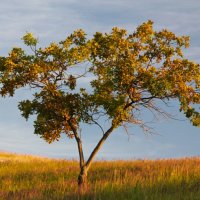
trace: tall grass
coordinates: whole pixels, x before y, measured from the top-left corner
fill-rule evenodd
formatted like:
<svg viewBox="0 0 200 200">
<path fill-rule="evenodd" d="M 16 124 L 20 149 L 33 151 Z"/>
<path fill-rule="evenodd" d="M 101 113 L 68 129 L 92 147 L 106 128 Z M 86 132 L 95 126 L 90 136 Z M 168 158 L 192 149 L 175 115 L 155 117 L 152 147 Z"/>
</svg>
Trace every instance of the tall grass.
<svg viewBox="0 0 200 200">
<path fill-rule="evenodd" d="M 81 199 L 110 200 L 124 200 L 128 199 L 133 200 L 153 200 L 157 199 L 168 200 L 200 200 L 200 158 L 173 159 L 152 161 L 148 160 L 122 161 L 102 161 L 94 162 L 88 176 L 88 184 Z M 61 200 L 70 199 L 68 200 L 78 199 L 77 177 L 79 170 L 79 165 L 77 161 L 71 161 L 47 159 L 43 158 L 4 153 L 0 153 L 0 200 L 30 200 Z"/>
</svg>

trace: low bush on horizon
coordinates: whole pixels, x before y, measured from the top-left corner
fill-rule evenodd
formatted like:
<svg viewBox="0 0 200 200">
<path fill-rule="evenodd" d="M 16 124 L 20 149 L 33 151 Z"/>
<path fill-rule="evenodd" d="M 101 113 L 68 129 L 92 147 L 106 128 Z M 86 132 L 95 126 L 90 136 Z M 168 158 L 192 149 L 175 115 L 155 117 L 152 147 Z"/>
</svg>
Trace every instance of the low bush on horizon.
<svg viewBox="0 0 200 200">
<path fill-rule="evenodd" d="M 24 155 L 20 155 L 0 152 L 0 200 L 63 200 L 68 199 L 73 200 L 77 199 L 102 200 L 153 200 L 157 199 L 168 200 L 200 200 L 200 157 L 177 159 L 149 160 L 105 161 L 97 161 L 93 163 L 90 173 L 88 175 L 88 183 L 81 198 L 78 194 L 77 179 L 79 164 L 77 161 L 58 160 Z"/>
</svg>

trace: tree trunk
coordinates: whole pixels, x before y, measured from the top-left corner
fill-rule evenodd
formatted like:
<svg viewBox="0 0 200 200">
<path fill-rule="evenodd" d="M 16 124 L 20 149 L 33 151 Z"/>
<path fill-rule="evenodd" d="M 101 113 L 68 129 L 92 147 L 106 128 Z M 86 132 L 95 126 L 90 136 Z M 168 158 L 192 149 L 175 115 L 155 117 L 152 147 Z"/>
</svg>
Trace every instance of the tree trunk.
<svg viewBox="0 0 200 200">
<path fill-rule="evenodd" d="M 87 169 L 83 166 L 82 168 L 81 166 L 80 172 L 78 178 L 78 184 L 79 190 L 79 194 L 82 194 L 85 190 L 85 188 L 87 184 Z"/>
<path fill-rule="evenodd" d="M 79 195 L 81 196 L 84 191 L 85 191 L 86 187 L 87 179 L 87 175 L 88 169 L 89 169 L 94 158 L 97 153 L 106 140 L 109 135 L 110 135 L 114 128 L 114 127 L 113 123 L 112 126 L 105 132 L 103 136 L 98 143 L 92 152 L 87 161 L 86 163 L 84 160 L 84 158 L 82 144 L 81 138 L 79 136 L 76 129 L 73 125 L 69 119 L 68 121 L 67 121 L 73 132 L 77 143 L 78 147 L 80 162 L 80 172 L 78 178 Z"/>
<path fill-rule="evenodd" d="M 113 124 L 106 132 L 100 140 L 92 152 L 86 163 L 85 164 L 83 159 L 82 159 L 81 158 L 81 155 L 83 155 L 82 146 L 78 148 L 80 149 L 79 153 L 80 159 L 80 173 L 78 179 L 79 193 L 82 193 L 85 189 L 85 188 L 87 181 L 87 173 L 95 156 L 99 150 L 106 140 L 109 135 L 110 135 L 114 128 Z M 80 146 L 81 142 L 78 138 L 77 140 L 78 146 L 79 146 Z M 81 160 L 82 160 L 83 161 L 82 163 Z"/>
</svg>

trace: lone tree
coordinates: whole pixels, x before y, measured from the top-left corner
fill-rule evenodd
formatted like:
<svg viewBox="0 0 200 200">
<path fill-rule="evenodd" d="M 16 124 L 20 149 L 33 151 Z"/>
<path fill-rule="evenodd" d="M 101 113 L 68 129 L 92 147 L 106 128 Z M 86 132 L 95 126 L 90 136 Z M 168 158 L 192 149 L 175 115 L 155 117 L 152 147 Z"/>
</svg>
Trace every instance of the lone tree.
<svg viewBox="0 0 200 200">
<path fill-rule="evenodd" d="M 77 143 L 80 161 L 80 172 L 77 183 L 81 186 L 86 180 L 88 171 L 95 156 L 111 133 L 119 127 L 128 124 L 144 126 L 145 124 L 141 119 L 140 114 L 144 109 L 152 111 L 155 115 L 160 113 L 167 114 L 159 105 L 159 101 L 166 102 L 177 99 L 180 103 L 180 111 L 184 113 L 187 118 L 189 118 L 194 126 L 200 126 L 200 115 L 199 111 L 200 95 L 200 65 L 188 60 L 183 56 L 182 49 L 189 47 L 189 37 L 183 36 L 179 37 L 167 30 L 155 31 L 152 26 L 153 22 L 149 21 L 139 26 L 134 33 L 128 34 L 126 30 L 117 28 L 113 28 L 111 33 L 104 33 L 97 32 L 91 39 L 87 39 L 85 34 L 82 30 L 78 30 L 59 43 L 52 43 L 45 48 L 37 48 L 38 41 L 31 33 L 27 33 L 23 38 L 24 43 L 32 49 L 31 53 L 27 53 L 21 48 L 13 48 L 7 57 L 0 57 L 0 80 L 1 86 L 0 93 L 4 98 L 6 95 L 13 96 L 16 89 L 27 87 L 31 88 L 33 92 L 33 98 L 19 102 L 19 108 L 24 118 L 28 119 L 31 114 L 37 116 L 34 122 L 35 134 L 39 135 L 49 143 L 59 139 L 62 132 L 70 138 L 75 139 Z M 103 135 L 87 160 L 85 160 L 82 145 L 82 139 L 80 133 L 80 126 L 84 123 L 94 125 L 98 125 L 103 133 Z M 109 121 L 110 125 L 105 131 L 101 123 L 105 120 Z M 82 81 L 86 78 L 87 86 L 83 87 Z"/>
</svg>

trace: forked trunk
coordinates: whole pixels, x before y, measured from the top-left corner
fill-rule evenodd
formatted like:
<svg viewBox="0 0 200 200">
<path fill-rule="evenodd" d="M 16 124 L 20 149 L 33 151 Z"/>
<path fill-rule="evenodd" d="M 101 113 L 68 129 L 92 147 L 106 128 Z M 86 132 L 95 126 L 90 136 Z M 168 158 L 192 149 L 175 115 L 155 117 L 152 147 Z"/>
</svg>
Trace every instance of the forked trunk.
<svg viewBox="0 0 200 200">
<path fill-rule="evenodd" d="M 80 163 L 80 173 L 78 179 L 79 192 L 80 192 L 84 191 L 87 181 L 87 173 L 95 156 L 99 150 L 106 140 L 107 138 L 113 130 L 114 128 L 113 124 L 105 133 L 96 146 L 89 157 L 86 163 L 84 161 L 83 157 L 83 153 L 82 149 L 81 142 L 78 137 L 77 141 L 79 149 Z M 76 136 L 77 138 L 77 135 Z"/>
<path fill-rule="evenodd" d="M 84 160 L 84 157 L 83 152 L 82 143 L 81 139 L 78 134 L 76 128 L 74 128 L 74 127 L 70 120 L 68 120 L 68 122 L 74 134 L 78 147 L 80 162 L 80 173 L 78 177 L 78 181 L 79 193 L 81 196 L 84 190 L 85 192 L 87 180 L 87 172 L 90 167 L 93 160 L 95 156 L 99 150 L 106 140 L 107 138 L 113 130 L 114 129 L 114 125 L 111 126 L 104 134 L 102 138 L 101 138 L 96 146 L 89 157 L 86 163 Z"/>
</svg>

